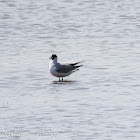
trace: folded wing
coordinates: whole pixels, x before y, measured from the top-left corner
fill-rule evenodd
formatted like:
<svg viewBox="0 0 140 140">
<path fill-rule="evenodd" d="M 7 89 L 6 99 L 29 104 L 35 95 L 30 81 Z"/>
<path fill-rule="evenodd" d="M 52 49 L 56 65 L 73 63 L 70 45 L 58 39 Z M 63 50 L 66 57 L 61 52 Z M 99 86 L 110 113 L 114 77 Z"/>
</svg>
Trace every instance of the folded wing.
<svg viewBox="0 0 140 140">
<path fill-rule="evenodd" d="M 62 64 L 58 63 L 56 71 L 60 73 L 68 73 L 72 71 L 75 72 L 73 71 L 80 70 L 76 68 L 78 68 L 82 66 L 83 65 L 76 65 L 80 63 L 81 62 L 79 62 L 75 63 L 70 63 Z"/>
</svg>

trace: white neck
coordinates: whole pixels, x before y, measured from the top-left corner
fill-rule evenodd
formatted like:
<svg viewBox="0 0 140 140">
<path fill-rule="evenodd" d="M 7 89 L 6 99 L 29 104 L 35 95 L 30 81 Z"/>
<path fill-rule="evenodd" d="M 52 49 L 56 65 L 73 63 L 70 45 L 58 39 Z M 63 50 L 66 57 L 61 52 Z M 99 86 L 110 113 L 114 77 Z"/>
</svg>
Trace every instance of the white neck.
<svg viewBox="0 0 140 140">
<path fill-rule="evenodd" d="M 57 58 L 54 58 L 54 59 L 50 61 L 49 66 L 50 71 L 52 69 L 52 65 L 53 67 L 56 63 L 57 65 Z"/>
<path fill-rule="evenodd" d="M 51 61 L 55 64 L 57 63 L 57 58 L 55 58 Z"/>
</svg>

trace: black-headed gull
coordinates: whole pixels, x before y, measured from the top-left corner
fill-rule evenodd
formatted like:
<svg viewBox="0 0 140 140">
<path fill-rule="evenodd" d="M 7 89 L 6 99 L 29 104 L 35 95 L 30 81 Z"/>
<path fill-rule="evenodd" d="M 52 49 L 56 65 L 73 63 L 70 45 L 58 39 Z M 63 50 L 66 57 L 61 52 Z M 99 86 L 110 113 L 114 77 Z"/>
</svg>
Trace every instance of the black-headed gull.
<svg viewBox="0 0 140 140">
<path fill-rule="evenodd" d="M 77 69 L 83 65 L 76 65 L 80 63 L 81 62 L 73 63 L 58 63 L 57 60 L 57 55 L 55 54 L 51 54 L 53 55 L 49 58 L 51 59 L 49 66 L 49 69 L 51 74 L 56 77 L 59 77 L 59 81 L 60 81 L 60 77 L 61 77 L 63 82 L 63 77 L 69 76 L 69 75 L 78 70 L 80 69 Z"/>
</svg>

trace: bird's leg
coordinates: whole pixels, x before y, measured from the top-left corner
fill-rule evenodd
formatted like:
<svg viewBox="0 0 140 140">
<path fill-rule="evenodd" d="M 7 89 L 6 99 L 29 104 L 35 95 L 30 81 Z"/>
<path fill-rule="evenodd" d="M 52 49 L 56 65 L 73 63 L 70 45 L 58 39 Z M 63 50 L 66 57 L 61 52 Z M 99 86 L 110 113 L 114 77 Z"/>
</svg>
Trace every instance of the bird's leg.
<svg viewBox="0 0 140 140">
<path fill-rule="evenodd" d="M 63 82 L 63 78 L 62 76 L 62 80 Z"/>
<path fill-rule="evenodd" d="M 59 78 L 59 83 L 60 81 L 60 76 Z"/>
</svg>

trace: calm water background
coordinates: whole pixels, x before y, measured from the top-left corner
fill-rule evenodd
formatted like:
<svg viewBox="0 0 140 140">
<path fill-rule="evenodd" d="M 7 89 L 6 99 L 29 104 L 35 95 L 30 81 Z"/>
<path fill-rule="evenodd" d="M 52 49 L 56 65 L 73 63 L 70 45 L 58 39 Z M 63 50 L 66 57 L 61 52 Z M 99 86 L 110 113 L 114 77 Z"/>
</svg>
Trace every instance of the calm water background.
<svg viewBox="0 0 140 140">
<path fill-rule="evenodd" d="M 14 140 L 42 140 L 46 139 L 57 140 L 123 140 L 140 140 L 140 47 L 140 0 L 109 0 L 105 1 L 101 0 L 37 0 L 0 0 L 0 135 L 1 139 Z M 56 53 L 60 62 L 72 60 L 77 61 L 85 60 L 84 65 L 80 70 L 69 77 L 65 78 L 66 82 L 56 82 L 58 79 L 50 75 L 48 68 L 49 58 L 52 53 Z M 43 136 L 36 136 L 42 133 Z M 46 136 L 48 132 L 51 136 Z M 16 135 L 20 134 L 20 136 L 11 136 Z M 33 136 L 33 132 L 37 135 Z M 49 132 L 55 133 L 52 135 Z"/>
</svg>

